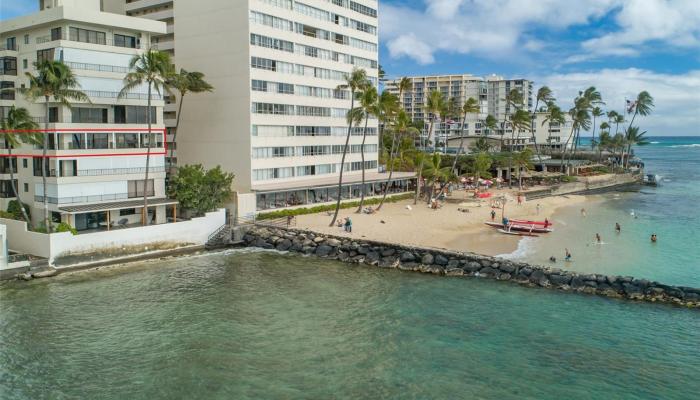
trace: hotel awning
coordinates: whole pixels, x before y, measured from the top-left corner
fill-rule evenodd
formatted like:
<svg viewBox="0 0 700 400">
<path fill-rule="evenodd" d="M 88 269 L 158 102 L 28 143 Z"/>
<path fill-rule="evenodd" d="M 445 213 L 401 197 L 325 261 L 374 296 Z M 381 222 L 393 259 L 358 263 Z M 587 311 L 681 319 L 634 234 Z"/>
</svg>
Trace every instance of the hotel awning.
<svg viewBox="0 0 700 400">
<path fill-rule="evenodd" d="M 95 212 L 116 210 L 132 208 L 143 208 L 143 198 L 133 200 L 112 202 L 96 203 L 81 205 L 59 207 L 59 211 L 70 214 L 76 214 L 88 212 Z M 154 206 L 178 204 L 177 200 L 166 198 L 160 198 L 156 199 L 148 199 L 148 207 Z"/>
</svg>

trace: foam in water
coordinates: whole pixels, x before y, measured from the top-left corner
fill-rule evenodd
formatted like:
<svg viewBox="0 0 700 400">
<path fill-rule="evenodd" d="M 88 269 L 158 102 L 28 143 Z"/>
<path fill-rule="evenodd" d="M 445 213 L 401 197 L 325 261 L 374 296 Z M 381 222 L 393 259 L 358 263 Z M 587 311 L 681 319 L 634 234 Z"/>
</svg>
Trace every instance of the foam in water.
<svg viewBox="0 0 700 400">
<path fill-rule="evenodd" d="M 501 258 L 514 260 L 523 258 L 534 253 L 534 241 L 537 239 L 530 237 L 524 237 L 518 242 L 518 246 L 516 250 L 511 253 L 502 254 L 496 256 Z"/>
<path fill-rule="evenodd" d="M 700 143 L 695 143 L 691 144 L 675 145 L 674 145 L 668 147 L 675 148 L 693 148 L 700 147 Z"/>
</svg>

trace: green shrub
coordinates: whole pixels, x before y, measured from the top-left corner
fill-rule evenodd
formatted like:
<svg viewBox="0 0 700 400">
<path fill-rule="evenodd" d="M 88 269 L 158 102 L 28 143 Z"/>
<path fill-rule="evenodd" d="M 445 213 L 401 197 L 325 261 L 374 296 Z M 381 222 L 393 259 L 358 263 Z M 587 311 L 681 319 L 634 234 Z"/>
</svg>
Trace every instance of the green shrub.
<svg viewBox="0 0 700 400">
<path fill-rule="evenodd" d="M 7 212 L 15 216 L 14 219 L 23 220 L 23 216 L 20 207 L 20 202 L 16 200 L 10 200 L 7 207 Z M 22 203 L 27 214 L 31 219 L 31 211 L 30 207 L 26 203 Z"/>
<path fill-rule="evenodd" d="M 62 222 L 55 226 L 54 232 L 71 232 L 73 235 L 77 235 L 77 230 L 69 224 L 65 222 Z"/>
<path fill-rule="evenodd" d="M 13 214 L 9 212 L 0 210 L 0 218 L 11 219 L 17 219 L 14 214 Z"/>
<path fill-rule="evenodd" d="M 283 218 L 291 216 L 303 215 L 335 210 L 335 204 L 328 204 L 306 208 L 301 208 L 281 210 L 263 213 L 258 214 L 257 219 L 260 220 Z M 386 198 L 385 203 L 391 203 L 414 198 L 414 193 L 407 193 L 405 194 L 397 195 Z M 341 209 L 351 208 L 359 206 L 359 201 L 350 201 L 339 204 Z M 381 202 L 381 198 L 373 198 L 364 200 L 364 205 L 376 205 Z"/>
<path fill-rule="evenodd" d="M 565 175 L 566 176 L 562 176 L 560 179 L 561 182 L 567 182 L 565 183 L 572 182 L 576 182 L 577 180 L 577 178 L 573 176 Z"/>
</svg>

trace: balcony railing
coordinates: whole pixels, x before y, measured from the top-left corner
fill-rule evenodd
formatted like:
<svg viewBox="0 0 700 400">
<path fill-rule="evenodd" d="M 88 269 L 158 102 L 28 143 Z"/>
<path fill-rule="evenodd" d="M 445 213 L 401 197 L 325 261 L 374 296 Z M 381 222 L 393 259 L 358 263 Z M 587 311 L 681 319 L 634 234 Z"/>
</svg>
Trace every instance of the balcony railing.
<svg viewBox="0 0 700 400">
<path fill-rule="evenodd" d="M 72 69 L 105 72 L 109 72 L 124 73 L 128 72 L 128 68 L 121 66 L 108 65 L 98 64 L 82 63 L 72 62 L 66 62 L 64 63 Z"/>
<path fill-rule="evenodd" d="M 119 193 L 117 194 L 109 194 L 88 196 L 66 197 L 62 197 L 58 198 L 49 196 L 47 199 L 48 203 L 55 204 L 64 204 L 87 203 L 106 201 L 122 200 L 130 198 L 128 193 Z M 43 196 L 39 195 L 35 195 L 35 202 L 43 202 Z"/>
<path fill-rule="evenodd" d="M 85 90 L 83 91 L 88 97 L 101 98 L 115 98 L 119 97 L 119 92 L 105 91 Z M 148 95 L 141 93 L 126 93 L 120 98 L 124 99 L 137 100 L 148 100 Z M 161 94 L 153 93 L 151 95 L 151 100 L 162 100 L 163 96 Z"/>
<path fill-rule="evenodd" d="M 104 45 L 125 48 L 141 49 L 143 45 L 137 42 L 134 47 L 125 45 L 123 41 L 116 41 L 116 42 L 112 39 L 104 38 L 106 39 L 98 39 L 91 41 L 78 40 L 74 38 L 66 37 L 64 34 L 60 37 L 54 37 L 47 35 L 48 36 L 36 37 L 36 44 L 41 44 L 59 40 L 62 40 L 75 42 L 91 44 Z"/>
<path fill-rule="evenodd" d="M 5 51 L 7 50 L 12 51 L 19 51 L 19 46 L 16 45 L 12 46 L 0 45 L 0 51 Z"/>
<path fill-rule="evenodd" d="M 49 176 L 54 177 L 97 176 L 114 175 L 137 174 L 144 174 L 147 168 L 143 167 L 136 167 L 134 168 L 122 168 L 100 169 L 89 169 L 77 170 L 74 175 L 69 172 L 64 172 L 63 174 L 57 175 L 58 171 L 55 169 L 51 169 Z M 165 166 L 149 167 L 149 173 L 165 172 Z"/>
</svg>

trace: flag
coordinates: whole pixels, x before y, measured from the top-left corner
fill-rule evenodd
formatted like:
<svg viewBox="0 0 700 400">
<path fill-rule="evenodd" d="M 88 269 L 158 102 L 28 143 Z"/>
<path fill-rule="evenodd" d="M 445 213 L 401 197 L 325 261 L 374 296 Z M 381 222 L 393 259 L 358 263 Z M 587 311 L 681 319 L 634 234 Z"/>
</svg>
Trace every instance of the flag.
<svg viewBox="0 0 700 400">
<path fill-rule="evenodd" d="M 626 106 L 628 114 L 629 113 L 632 113 L 634 109 L 636 106 L 636 101 L 626 100 L 627 108 Z"/>
</svg>

